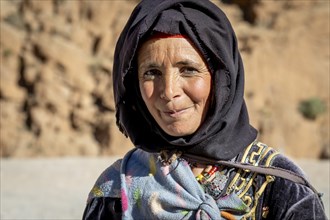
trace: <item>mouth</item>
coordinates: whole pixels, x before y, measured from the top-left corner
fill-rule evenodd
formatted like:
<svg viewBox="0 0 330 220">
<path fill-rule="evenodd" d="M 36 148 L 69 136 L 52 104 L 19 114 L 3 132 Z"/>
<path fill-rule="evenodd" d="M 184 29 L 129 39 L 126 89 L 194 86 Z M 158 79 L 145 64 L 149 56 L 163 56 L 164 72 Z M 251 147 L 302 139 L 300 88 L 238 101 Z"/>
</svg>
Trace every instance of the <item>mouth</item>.
<svg viewBox="0 0 330 220">
<path fill-rule="evenodd" d="M 162 112 L 165 116 L 173 118 L 177 118 L 181 116 L 183 114 L 187 112 L 191 107 L 187 107 L 187 108 L 178 109 L 170 110 L 162 111 Z"/>
</svg>

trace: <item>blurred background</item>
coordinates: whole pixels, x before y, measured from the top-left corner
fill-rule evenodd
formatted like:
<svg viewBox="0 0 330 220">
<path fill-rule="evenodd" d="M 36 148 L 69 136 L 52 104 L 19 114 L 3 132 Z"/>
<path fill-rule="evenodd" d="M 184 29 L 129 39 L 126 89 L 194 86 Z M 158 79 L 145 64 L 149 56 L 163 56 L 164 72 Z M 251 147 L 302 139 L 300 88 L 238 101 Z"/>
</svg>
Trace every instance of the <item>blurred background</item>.
<svg viewBox="0 0 330 220">
<path fill-rule="evenodd" d="M 80 219 L 88 192 L 99 174 L 116 159 L 132 148 L 132 143 L 118 131 L 115 122 L 115 111 L 112 88 L 112 70 L 114 46 L 119 35 L 133 8 L 140 1 L 134 0 L 0 0 L 0 20 L 1 24 L 0 53 L 1 62 L 0 77 L 0 122 L 1 176 L 0 219 Z M 326 0 L 213 0 L 227 14 L 236 32 L 245 67 L 246 79 L 245 97 L 252 125 L 259 130 L 259 140 L 287 155 L 303 167 L 314 185 L 323 192 L 327 212 L 329 217 L 329 174 L 330 143 L 329 132 L 330 37 L 329 22 L 330 2 Z"/>
</svg>

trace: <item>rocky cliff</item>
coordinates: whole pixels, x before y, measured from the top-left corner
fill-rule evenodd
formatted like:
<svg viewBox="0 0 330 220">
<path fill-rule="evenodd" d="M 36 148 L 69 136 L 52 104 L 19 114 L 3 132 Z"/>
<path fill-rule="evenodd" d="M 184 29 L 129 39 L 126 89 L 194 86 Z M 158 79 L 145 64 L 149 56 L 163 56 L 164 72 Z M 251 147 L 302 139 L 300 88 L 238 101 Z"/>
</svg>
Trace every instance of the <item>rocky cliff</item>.
<svg viewBox="0 0 330 220">
<path fill-rule="evenodd" d="M 122 154 L 133 146 L 117 129 L 114 116 L 115 111 L 111 84 L 113 55 L 116 40 L 137 1 L 121 1 L 25 0 L 1 0 L 1 31 L 0 48 L 1 66 L 0 96 L 1 156 L 7 157 L 57 156 L 72 155 L 105 155 Z M 213 1 L 226 12 L 236 31 L 246 70 L 246 98 L 252 123 L 260 132 L 260 140 L 293 157 L 328 158 L 329 154 L 329 52 L 329 1 L 320 0 L 316 1 L 251 1 L 248 6 L 242 1 Z M 302 108 L 302 103 L 306 103 L 317 109 L 313 117 L 307 117 Z M 310 113 L 312 108 L 307 108 Z"/>
</svg>

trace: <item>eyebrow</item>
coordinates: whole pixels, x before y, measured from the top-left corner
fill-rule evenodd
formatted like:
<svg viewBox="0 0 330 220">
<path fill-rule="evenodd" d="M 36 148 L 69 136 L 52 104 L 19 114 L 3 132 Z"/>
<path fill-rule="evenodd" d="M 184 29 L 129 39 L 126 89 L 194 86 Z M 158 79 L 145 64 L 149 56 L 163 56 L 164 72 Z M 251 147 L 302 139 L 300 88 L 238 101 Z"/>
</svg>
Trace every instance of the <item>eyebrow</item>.
<svg viewBox="0 0 330 220">
<path fill-rule="evenodd" d="M 198 66 L 200 66 L 200 63 L 194 61 L 189 59 L 184 59 L 180 61 L 179 61 L 174 64 L 174 66 L 189 66 L 191 65 L 195 67 Z M 157 63 L 153 61 L 146 61 L 148 62 L 143 63 L 137 67 L 139 68 L 137 69 L 148 69 L 159 68 L 162 66 Z"/>
<path fill-rule="evenodd" d="M 146 63 L 142 63 L 141 65 L 138 65 L 138 69 L 145 68 L 143 69 L 158 68 L 161 66 L 154 62 L 147 63 L 149 62 Z"/>
<path fill-rule="evenodd" d="M 184 66 L 187 65 L 191 65 L 195 66 L 200 64 L 198 63 L 188 59 L 186 59 L 175 63 L 174 67 L 175 66 L 182 65 Z M 160 65 L 155 62 L 149 62 L 151 63 L 146 62 L 144 65 L 144 63 L 138 66 L 138 68 L 148 68 L 146 69 L 154 68 L 158 68 L 162 65 Z"/>
<path fill-rule="evenodd" d="M 177 65 L 198 65 L 198 63 L 188 59 L 187 59 L 180 61 L 174 64 Z"/>
</svg>

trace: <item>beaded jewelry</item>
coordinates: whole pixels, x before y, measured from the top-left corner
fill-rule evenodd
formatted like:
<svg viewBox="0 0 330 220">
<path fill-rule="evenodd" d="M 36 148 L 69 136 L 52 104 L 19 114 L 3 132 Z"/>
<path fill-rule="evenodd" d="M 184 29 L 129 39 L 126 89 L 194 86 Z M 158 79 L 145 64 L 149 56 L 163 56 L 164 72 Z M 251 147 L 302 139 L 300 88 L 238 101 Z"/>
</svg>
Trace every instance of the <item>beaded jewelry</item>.
<svg viewBox="0 0 330 220">
<path fill-rule="evenodd" d="M 214 199 L 218 199 L 222 194 L 224 189 L 225 188 L 229 177 L 230 171 L 231 170 L 224 169 L 223 171 L 224 166 L 213 166 L 209 165 L 199 174 L 195 177 L 196 179 L 207 194 L 211 195 Z M 189 163 L 190 167 L 192 168 L 197 167 L 197 164 L 195 164 Z M 213 178 L 210 180 L 211 177 L 215 177 Z"/>
<path fill-rule="evenodd" d="M 206 182 L 203 187 L 205 192 L 206 193 L 210 195 L 215 199 L 219 198 L 223 191 L 226 185 L 228 180 L 228 176 L 221 172 L 216 172 L 214 179 L 211 181 Z"/>
<path fill-rule="evenodd" d="M 196 177 L 196 180 L 201 184 L 205 184 L 208 180 L 219 168 L 218 166 L 213 166 L 210 171 L 206 172 L 208 171 L 204 171 Z"/>
</svg>

